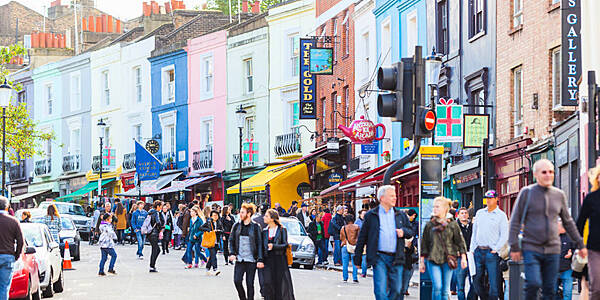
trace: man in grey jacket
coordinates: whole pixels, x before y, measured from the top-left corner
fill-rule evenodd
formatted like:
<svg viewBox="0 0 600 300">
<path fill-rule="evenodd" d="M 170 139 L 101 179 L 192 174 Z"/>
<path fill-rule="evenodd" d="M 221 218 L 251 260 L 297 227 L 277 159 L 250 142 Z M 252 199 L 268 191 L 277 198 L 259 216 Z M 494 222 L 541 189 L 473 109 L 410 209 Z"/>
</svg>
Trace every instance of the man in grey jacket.
<svg viewBox="0 0 600 300">
<path fill-rule="evenodd" d="M 524 298 L 529 300 L 538 299 L 538 294 L 540 287 L 542 291 L 542 299 L 554 299 L 555 295 L 559 266 L 561 245 L 558 230 L 558 216 L 562 219 L 565 228 L 572 240 L 576 242 L 582 257 L 587 256 L 587 251 L 584 247 L 582 238 L 568 210 L 565 193 L 552 185 L 554 181 L 554 166 L 549 160 L 543 159 L 536 162 L 533 167 L 533 172 L 537 182 L 522 189 L 519 194 L 511 216 L 509 236 L 509 243 L 511 251 L 511 260 L 516 261 L 524 260 L 525 285 Z M 519 233 L 523 230 L 521 242 L 519 244 Z"/>
</svg>

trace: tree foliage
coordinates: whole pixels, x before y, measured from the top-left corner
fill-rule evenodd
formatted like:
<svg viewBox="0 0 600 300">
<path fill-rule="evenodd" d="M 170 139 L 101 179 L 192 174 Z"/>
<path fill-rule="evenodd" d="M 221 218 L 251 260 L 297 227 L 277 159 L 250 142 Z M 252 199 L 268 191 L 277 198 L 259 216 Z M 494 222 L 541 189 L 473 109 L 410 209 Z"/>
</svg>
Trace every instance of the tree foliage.
<svg viewBox="0 0 600 300">
<path fill-rule="evenodd" d="M 227 15 L 229 15 L 229 5 L 231 5 L 231 15 L 237 15 L 241 10 L 242 2 L 244 1 L 239 0 L 239 7 L 237 0 L 208 0 L 208 8 L 211 9 L 218 10 Z M 281 0 L 264 0 L 260 2 L 260 6 L 261 12 L 267 11 L 270 6 L 277 4 L 281 2 Z M 253 1 L 248 1 L 248 11 L 251 11 Z"/>
</svg>

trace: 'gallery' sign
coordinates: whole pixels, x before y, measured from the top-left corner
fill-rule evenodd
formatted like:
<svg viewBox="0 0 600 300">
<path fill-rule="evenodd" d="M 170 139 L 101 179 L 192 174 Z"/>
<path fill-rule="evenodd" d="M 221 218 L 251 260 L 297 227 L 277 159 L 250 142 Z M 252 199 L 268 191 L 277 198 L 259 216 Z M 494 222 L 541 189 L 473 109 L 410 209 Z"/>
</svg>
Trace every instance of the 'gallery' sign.
<svg viewBox="0 0 600 300">
<path fill-rule="evenodd" d="M 582 73 L 581 54 L 581 0 L 562 0 L 561 7 L 562 28 L 561 32 L 562 36 L 561 47 L 561 57 L 562 61 L 561 66 L 562 81 L 561 86 L 561 104 L 564 106 L 578 106 L 578 88 Z"/>
<path fill-rule="evenodd" d="M 310 51 L 311 47 L 314 47 L 314 41 L 311 39 L 300 39 L 299 42 L 302 56 L 300 62 L 300 97 L 299 101 L 300 105 L 300 112 L 299 119 L 316 119 L 316 77 L 310 71 Z"/>
</svg>

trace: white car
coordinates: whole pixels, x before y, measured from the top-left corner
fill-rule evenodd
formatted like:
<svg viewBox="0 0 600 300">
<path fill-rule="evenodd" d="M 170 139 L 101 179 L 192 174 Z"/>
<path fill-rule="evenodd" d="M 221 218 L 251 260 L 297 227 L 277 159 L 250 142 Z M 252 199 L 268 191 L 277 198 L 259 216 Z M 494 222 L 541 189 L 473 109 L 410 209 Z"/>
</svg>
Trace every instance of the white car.
<svg viewBox="0 0 600 300">
<path fill-rule="evenodd" d="M 46 225 L 37 223 L 20 223 L 23 235 L 29 246 L 35 247 L 36 251 L 35 256 L 38 261 L 39 269 L 40 284 L 44 297 L 52 297 L 55 292 L 59 293 L 63 291 L 64 287 L 64 280 L 62 264 L 62 258 L 60 252 L 59 244 L 54 241 Z"/>
</svg>

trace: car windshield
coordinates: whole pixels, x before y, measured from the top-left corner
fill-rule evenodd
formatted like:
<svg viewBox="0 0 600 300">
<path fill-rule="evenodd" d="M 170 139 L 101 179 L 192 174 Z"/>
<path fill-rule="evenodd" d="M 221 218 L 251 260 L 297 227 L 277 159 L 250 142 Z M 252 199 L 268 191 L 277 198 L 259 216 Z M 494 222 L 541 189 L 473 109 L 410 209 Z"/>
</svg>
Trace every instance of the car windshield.
<svg viewBox="0 0 600 300">
<path fill-rule="evenodd" d="M 65 214 L 74 215 L 85 216 L 85 212 L 82 206 L 78 205 L 74 205 L 62 204 L 54 203 L 57 208 L 59 212 L 59 214 Z M 45 209 L 51 204 L 49 203 L 43 203 L 38 207 Z"/>
<path fill-rule="evenodd" d="M 282 220 L 282 224 L 286 229 L 288 231 L 288 235 L 294 235 L 299 236 L 297 235 L 303 236 L 307 236 L 307 234 L 304 228 L 299 221 L 289 220 Z"/>
<path fill-rule="evenodd" d="M 40 227 L 34 226 L 23 226 L 21 227 L 23 235 L 28 245 L 31 245 L 35 247 L 42 247 L 43 245 L 43 237 L 39 228 Z"/>
<path fill-rule="evenodd" d="M 74 230 L 76 229 L 72 221 L 68 218 L 61 218 L 61 224 L 62 230 Z M 45 218 L 43 217 L 41 218 L 35 218 L 31 220 L 36 223 L 42 223 L 43 225 Z"/>
</svg>

